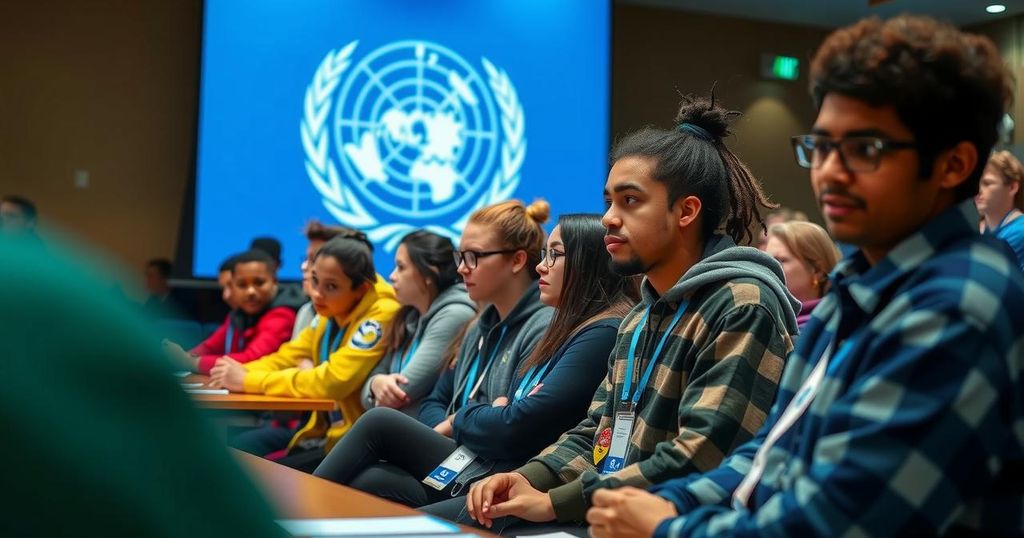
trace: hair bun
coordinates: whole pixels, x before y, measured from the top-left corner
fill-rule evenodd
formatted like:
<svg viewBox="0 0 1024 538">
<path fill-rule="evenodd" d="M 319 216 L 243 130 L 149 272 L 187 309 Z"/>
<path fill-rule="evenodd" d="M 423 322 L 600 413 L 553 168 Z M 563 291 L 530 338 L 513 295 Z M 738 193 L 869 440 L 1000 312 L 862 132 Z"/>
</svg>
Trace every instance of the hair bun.
<svg viewBox="0 0 1024 538">
<path fill-rule="evenodd" d="M 365 233 L 357 230 L 349 230 L 339 234 L 338 237 L 346 239 L 350 239 L 362 243 L 369 248 L 371 252 L 374 250 L 373 245 L 368 239 Z"/>
<path fill-rule="evenodd" d="M 739 116 L 741 112 L 728 110 L 715 104 L 713 96 L 709 98 L 686 95 L 683 99 L 675 119 L 677 127 L 681 128 L 685 124 L 694 125 L 710 134 L 714 139 L 721 139 L 729 135 L 728 125 L 733 118 Z"/>
<path fill-rule="evenodd" d="M 544 199 L 535 199 L 532 203 L 525 207 L 526 215 L 537 224 L 542 225 L 549 219 L 550 213 L 550 206 Z"/>
</svg>

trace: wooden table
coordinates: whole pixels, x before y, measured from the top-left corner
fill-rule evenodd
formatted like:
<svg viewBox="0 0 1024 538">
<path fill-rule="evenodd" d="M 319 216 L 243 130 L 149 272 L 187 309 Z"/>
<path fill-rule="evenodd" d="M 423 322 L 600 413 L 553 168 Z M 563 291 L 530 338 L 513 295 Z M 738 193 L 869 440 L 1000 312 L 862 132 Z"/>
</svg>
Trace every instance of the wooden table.
<svg viewBox="0 0 1024 538">
<path fill-rule="evenodd" d="M 189 394 L 201 408 L 219 410 L 279 411 L 331 411 L 336 409 L 336 402 L 329 399 L 314 399 L 279 397 L 256 394 L 232 393 L 226 395 L 218 394 Z M 205 389 L 210 376 L 196 374 L 191 374 L 181 379 L 181 383 L 203 383 Z"/>
<path fill-rule="evenodd" d="M 280 517 L 293 519 L 401 516 L 423 515 L 419 511 L 287 467 L 237 450 L 231 450 L 253 477 L 277 509 Z M 496 536 L 485 531 L 460 525 L 463 532 L 485 537 Z"/>
</svg>

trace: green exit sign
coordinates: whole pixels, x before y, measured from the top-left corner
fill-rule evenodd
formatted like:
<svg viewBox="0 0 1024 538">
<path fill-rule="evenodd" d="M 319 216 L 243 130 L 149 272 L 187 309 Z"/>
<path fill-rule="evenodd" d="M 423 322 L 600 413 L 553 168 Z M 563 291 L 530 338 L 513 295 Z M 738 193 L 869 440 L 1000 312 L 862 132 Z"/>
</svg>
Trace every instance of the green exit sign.
<svg viewBox="0 0 1024 538">
<path fill-rule="evenodd" d="M 794 57 L 771 54 L 762 54 L 761 65 L 761 74 L 763 78 L 777 80 L 797 80 L 799 77 L 799 60 Z"/>
</svg>

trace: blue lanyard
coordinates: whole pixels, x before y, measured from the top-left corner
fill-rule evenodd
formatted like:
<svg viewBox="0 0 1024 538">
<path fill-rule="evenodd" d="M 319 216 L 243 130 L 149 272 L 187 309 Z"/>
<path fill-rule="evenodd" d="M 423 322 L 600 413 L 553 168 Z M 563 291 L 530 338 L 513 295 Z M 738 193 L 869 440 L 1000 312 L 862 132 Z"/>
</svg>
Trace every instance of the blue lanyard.
<svg viewBox="0 0 1024 538">
<path fill-rule="evenodd" d="M 461 406 L 465 406 L 468 402 L 477 379 L 477 374 L 479 370 L 481 356 L 482 354 L 483 340 L 481 340 L 480 349 L 471 366 L 466 379 L 461 400 Z M 507 325 L 503 327 L 498 341 L 493 348 L 485 370 L 480 376 L 484 376 L 491 365 L 500 347 L 507 330 Z"/>
<path fill-rule="evenodd" d="M 224 347 L 224 353 L 227 354 L 231 353 L 234 349 L 233 344 L 234 334 L 234 330 L 229 321 L 228 323 L 226 339 Z M 239 337 L 239 351 L 244 347 L 244 337 Z"/>
<path fill-rule="evenodd" d="M 333 319 L 329 319 L 325 329 L 322 342 L 320 347 L 321 363 L 328 362 L 330 354 L 338 349 L 341 339 L 346 330 L 346 327 L 341 327 L 330 347 L 328 347 L 328 341 L 331 329 L 333 325 Z"/>
<path fill-rule="evenodd" d="M 400 362 L 400 367 L 398 371 L 400 372 L 405 369 L 405 368 L 411 360 L 417 349 L 420 342 L 419 340 L 414 340 L 407 351 L 405 355 Z"/>
<path fill-rule="evenodd" d="M 631 400 L 634 406 L 638 403 L 641 395 L 657 362 L 666 341 L 685 311 L 687 303 L 680 304 L 669 325 L 665 330 L 655 350 Z M 632 387 L 636 349 L 640 335 L 649 317 L 651 306 L 649 306 L 637 326 L 634 330 L 627 357 L 626 376 L 621 395 L 620 402 L 629 400 L 629 393 Z"/>
<path fill-rule="evenodd" d="M 528 370 L 514 394 L 514 401 L 518 401 L 531 391 L 542 379 L 554 361 L 550 360 L 541 367 L 538 371 L 538 365 L 534 365 Z M 532 374 L 537 370 L 535 376 Z"/>
</svg>

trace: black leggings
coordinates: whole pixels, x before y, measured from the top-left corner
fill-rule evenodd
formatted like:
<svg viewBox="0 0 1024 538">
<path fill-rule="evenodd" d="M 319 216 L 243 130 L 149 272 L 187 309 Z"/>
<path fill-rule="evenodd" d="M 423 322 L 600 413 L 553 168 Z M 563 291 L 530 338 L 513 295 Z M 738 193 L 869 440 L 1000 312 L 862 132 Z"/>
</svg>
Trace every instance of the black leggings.
<svg viewBox="0 0 1024 538">
<path fill-rule="evenodd" d="M 456 443 L 413 418 L 395 409 L 379 407 L 370 410 L 361 417 L 333 448 L 313 474 L 326 479 L 412 507 L 418 507 L 452 498 L 446 491 L 439 491 L 420 482 L 456 449 Z"/>
</svg>

